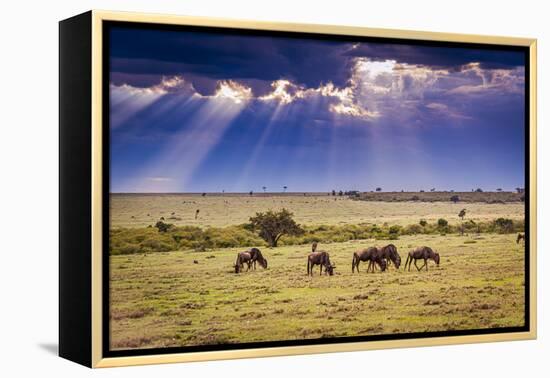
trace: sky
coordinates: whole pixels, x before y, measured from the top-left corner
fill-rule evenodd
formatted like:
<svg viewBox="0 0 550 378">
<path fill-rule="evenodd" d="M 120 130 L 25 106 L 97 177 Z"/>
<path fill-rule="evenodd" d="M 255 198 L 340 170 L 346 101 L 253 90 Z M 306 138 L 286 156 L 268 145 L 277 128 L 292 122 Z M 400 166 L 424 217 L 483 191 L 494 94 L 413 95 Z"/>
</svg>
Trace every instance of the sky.
<svg viewBox="0 0 550 378">
<path fill-rule="evenodd" d="M 524 53 L 517 51 L 417 45 L 355 40 L 324 40 L 300 37 L 255 35 L 199 30 L 159 30 L 112 26 L 109 37 L 111 192 L 235 192 L 262 191 L 317 192 L 344 190 L 371 191 L 378 187 L 386 191 L 450 190 L 465 191 L 480 188 L 486 191 L 523 187 L 525 155 L 524 115 L 525 87 Z"/>
</svg>

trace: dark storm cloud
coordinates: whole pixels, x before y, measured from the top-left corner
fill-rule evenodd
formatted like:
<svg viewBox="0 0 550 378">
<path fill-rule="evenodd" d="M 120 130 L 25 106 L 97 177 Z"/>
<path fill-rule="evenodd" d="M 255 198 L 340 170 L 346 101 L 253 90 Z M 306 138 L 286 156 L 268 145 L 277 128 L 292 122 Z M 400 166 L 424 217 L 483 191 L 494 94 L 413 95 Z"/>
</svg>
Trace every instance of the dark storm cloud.
<svg viewBox="0 0 550 378">
<path fill-rule="evenodd" d="M 241 35 L 195 32 L 179 32 L 113 28 L 111 32 L 111 70 L 114 82 L 123 81 L 138 86 L 147 86 L 156 81 L 160 75 L 183 75 L 194 78 L 199 91 L 212 90 L 213 86 L 208 80 L 233 79 L 248 83 L 252 88 L 261 92 L 267 91 L 270 82 L 280 79 L 288 79 L 311 88 L 330 81 L 339 86 L 344 85 L 349 78 L 351 57 L 345 55 L 351 44 L 333 41 L 307 40 L 249 35 L 245 37 Z"/>
<path fill-rule="evenodd" d="M 404 45 L 402 44 L 361 43 L 345 53 L 346 56 L 355 57 L 366 57 L 372 60 L 394 60 L 400 63 L 404 63 L 451 69 L 460 69 L 460 67 L 469 63 L 476 62 L 480 63 L 481 67 L 485 69 L 508 68 L 524 65 L 524 56 L 521 52 L 513 51 L 478 49 L 455 47 L 441 47 Z"/>
</svg>

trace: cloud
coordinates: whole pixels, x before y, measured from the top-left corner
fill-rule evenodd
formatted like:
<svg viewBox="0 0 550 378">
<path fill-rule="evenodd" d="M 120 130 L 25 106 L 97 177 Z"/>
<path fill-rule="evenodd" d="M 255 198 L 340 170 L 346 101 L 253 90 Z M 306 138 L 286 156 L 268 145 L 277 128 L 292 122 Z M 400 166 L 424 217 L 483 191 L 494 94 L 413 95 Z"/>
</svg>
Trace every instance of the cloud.
<svg viewBox="0 0 550 378">
<path fill-rule="evenodd" d="M 213 97 L 218 98 L 230 99 L 237 104 L 250 100 L 252 97 L 252 91 L 251 89 L 232 80 L 225 80 L 219 82 L 215 93 Z"/>
<path fill-rule="evenodd" d="M 347 50 L 345 56 L 356 57 L 367 57 L 375 61 L 394 60 L 405 64 L 428 66 L 436 68 L 442 68 L 450 70 L 456 70 L 463 66 L 472 62 L 478 62 L 483 69 L 495 69 L 499 68 L 510 69 L 525 65 L 525 60 L 523 52 L 519 50 L 509 50 L 487 49 L 481 48 L 475 49 L 463 47 L 437 46 L 427 46 L 404 44 L 374 43 L 356 43 L 352 49 Z"/>
<path fill-rule="evenodd" d="M 447 94 L 456 94 L 471 95 L 490 92 L 494 92 L 524 94 L 524 80 L 525 72 L 523 67 L 511 69 L 483 69 L 479 63 L 475 62 L 463 66 L 456 75 L 461 77 L 467 82 L 454 87 L 448 90 Z"/>
<path fill-rule="evenodd" d="M 154 182 L 170 182 L 174 180 L 170 177 L 150 177 L 146 178 L 146 180 Z"/>
<path fill-rule="evenodd" d="M 437 114 L 445 116 L 449 118 L 460 119 L 472 119 L 472 117 L 463 114 L 456 110 L 452 109 L 447 105 L 442 103 L 432 102 L 424 106 L 428 109 L 429 109 Z"/>
<path fill-rule="evenodd" d="M 314 39 L 298 39 L 282 35 L 274 37 L 271 33 L 253 35 L 225 30 L 223 34 L 201 30 L 180 31 L 135 29 L 126 27 L 111 27 L 110 35 L 111 71 L 117 75 L 125 72 L 127 81 L 132 73 L 136 79 L 128 83 L 136 86 L 145 85 L 144 76 L 158 75 L 180 75 L 212 78 L 216 80 L 236 80 L 240 82 L 248 80 L 256 80 L 270 82 L 281 79 L 287 79 L 309 87 L 314 87 L 325 81 L 329 80 L 338 85 L 344 85 L 349 76 L 349 71 L 346 62 L 349 58 L 343 55 L 349 48 L 349 44 L 340 42 Z M 200 93 L 209 95 L 213 93 Z"/>
<path fill-rule="evenodd" d="M 270 101 L 274 100 L 279 102 L 282 104 L 288 104 L 294 101 L 295 98 L 304 98 L 304 89 L 291 82 L 288 80 L 278 80 L 271 83 L 272 90 L 269 94 L 259 97 L 260 100 L 265 101 Z"/>
<path fill-rule="evenodd" d="M 294 103 L 308 103 L 323 104 L 326 111 L 335 116 L 344 117 L 371 122 L 377 119 L 394 117 L 406 122 L 406 118 L 430 117 L 444 117 L 456 120 L 464 120 L 473 118 L 464 107 L 464 102 L 472 102 L 474 97 L 494 98 L 524 93 L 524 71 L 523 67 L 509 68 L 483 68 L 481 62 L 471 62 L 454 69 L 399 62 L 393 59 L 375 60 L 365 57 L 356 57 L 350 67 L 349 78 L 343 86 L 338 86 L 331 82 L 322 83 L 315 87 L 310 87 L 288 79 L 280 79 L 271 82 L 268 91 L 263 94 L 258 94 L 245 82 L 234 79 L 218 80 L 215 85 L 215 91 L 210 95 L 200 94 L 191 82 L 180 75 L 162 78 L 159 83 L 146 87 L 135 87 L 125 83 L 119 85 L 111 84 L 111 90 L 116 103 L 124 102 L 119 99 L 131 98 L 142 101 L 142 105 L 147 105 L 161 96 L 172 95 L 181 95 L 208 100 L 229 100 L 236 104 L 252 102 L 256 104 L 275 103 L 279 106 L 288 106 Z"/>
</svg>

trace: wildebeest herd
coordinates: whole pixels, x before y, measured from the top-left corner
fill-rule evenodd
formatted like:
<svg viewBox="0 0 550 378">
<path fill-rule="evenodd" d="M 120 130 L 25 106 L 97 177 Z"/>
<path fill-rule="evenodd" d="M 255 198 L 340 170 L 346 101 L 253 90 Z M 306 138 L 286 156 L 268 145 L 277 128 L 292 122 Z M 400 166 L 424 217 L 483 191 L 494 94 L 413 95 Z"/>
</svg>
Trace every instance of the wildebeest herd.
<svg viewBox="0 0 550 378">
<path fill-rule="evenodd" d="M 385 271 L 392 264 L 399 270 L 401 263 L 401 258 L 395 245 L 390 244 L 383 247 L 370 247 L 354 252 L 352 258 L 352 273 L 359 272 L 359 266 L 360 262 L 368 262 L 367 272 L 374 272 L 377 266 L 381 271 Z M 422 246 L 410 251 L 405 262 L 404 269 L 409 271 L 413 262 L 418 271 L 424 269 L 428 272 L 428 260 L 433 260 L 438 267 L 440 263 L 440 258 L 439 254 L 431 248 L 426 246 Z M 324 267 L 325 274 L 333 275 L 336 266 L 331 263 L 328 251 L 317 251 L 318 244 L 315 241 L 312 245 L 312 251 L 307 258 L 307 275 L 313 275 L 313 269 L 316 265 L 320 265 L 320 276 Z M 246 251 L 238 253 L 234 267 L 236 273 L 242 272 L 246 263 L 248 272 L 252 266 L 255 270 L 257 261 L 265 270 L 268 265 L 267 260 L 258 248 L 252 248 Z M 423 259 L 423 265 L 419 267 L 416 262 Z"/>
</svg>

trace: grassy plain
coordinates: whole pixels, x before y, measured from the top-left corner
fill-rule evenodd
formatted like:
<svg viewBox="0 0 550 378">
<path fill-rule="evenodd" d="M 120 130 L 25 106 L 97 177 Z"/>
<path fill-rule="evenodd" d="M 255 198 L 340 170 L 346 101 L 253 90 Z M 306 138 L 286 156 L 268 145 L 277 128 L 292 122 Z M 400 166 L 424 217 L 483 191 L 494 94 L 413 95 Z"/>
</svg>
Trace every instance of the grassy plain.
<svg viewBox="0 0 550 378">
<path fill-rule="evenodd" d="M 310 245 L 291 245 L 270 249 L 258 244 L 269 261 L 269 267 L 237 275 L 232 271 L 236 253 L 244 248 L 215 249 L 198 252 L 193 250 L 110 256 L 110 308 L 111 348 L 118 349 L 161 347 L 348 336 L 520 326 L 523 322 L 524 296 L 524 247 L 515 243 L 515 234 L 482 233 L 478 235 L 407 235 L 393 241 L 405 262 L 407 250 L 426 244 L 441 253 L 440 268 L 430 262 L 429 271 L 417 272 L 414 266 L 409 273 L 392 267 L 386 272 L 366 273 L 366 265 L 362 265 L 360 274 L 351 273 L 351 252 L 365 247 L 390 243 L 382 240 L 356 240 L 340 243 L 323 244 L 319 247 L 329 252 L 336 269 L 335 276 L 306 276 L 306 257 L 310 250 Z M 345 197 L 313 196 L 275 196 L 113 195 L 111 199 L 112 227 L 141 227 L 153 224 L 161 217 L 173 224 L 224 227 L 246 222 L 255 212 L 284 207 L 294 212 L 297 222 L 306 225 L 329 225 L 369 223 L 407 225 L 425 219 L 432 223 L 440 217 L 457 224 L 460 209 L 467 208 L 467 219 L 490 220 L 501 217 L 519 220 L 524 218 L 523 204 L 519 203 L 380 202 L 351 200 Z M 194 219 L 196 209 L 200 209 L 199 216 Z"/>
<path fill-rule="evenodd" d="M 413 265 L 411 272 L 391 268 L 386 272 L 366 273 L 366 265 L 362 265 L 360 274 L 350 272 L 352 251 L 381 243 L 369 240 L 322 245 L 330 254 L 337 271 L 334 276 L 319 276 L 317 268 L 313 277 L 306 276 L 306 258 L 310 246 L 291 246 L 263 250 L 270 267 L 236 275 L 232 268 L 238 248 L 203 252 L 174 252 L 111 256 L 111 345 L 113 349 L 160 347 L 348 336 L 520 326 L 523 322 L 524 294 L 524 264 L 522 247 L 515 244 L 514 235 L 485 234 L 477 237 L 428 235 L 404 236 L 394 242 L 404 259 L 407 250 L 418 245 L 433 245 L 442 255 L 441 265 L 437 267 L 431 262 L 428 271 L 417 272 Z"/>
<path fill-rule="evenodd" d="M 257 212 L 286 208 L 294 213 L 294 219 L 299 223 L 305 225 L 335 225 L 369 223 L 406 225 L 416 223 L 421 219 L 433 222 L 440 218 L 445 218 L 451 223 L 459 223 L 458 214 L 464 207 L 467 211 L 467 220 L 481 221 L 492 220 L 501 217 L 517 220 L 524 218 L 524 204 L 520 202 L 500 203 L 482 203 L 422 202 L 398 202 L 353 200 L 347 197 L 320 195 L 236 195 L 215 195 L 167 194 L 158 195 L 142 194 L 112 194 L 111 199 L 111 227 L 144 227 L 155 224 L 161 216 L 168 222 L 179 226 L 220 227 L 245 223 Z M 195 219 L 196 210 L 200 210 L 197 219 Z"/>
</svg>

